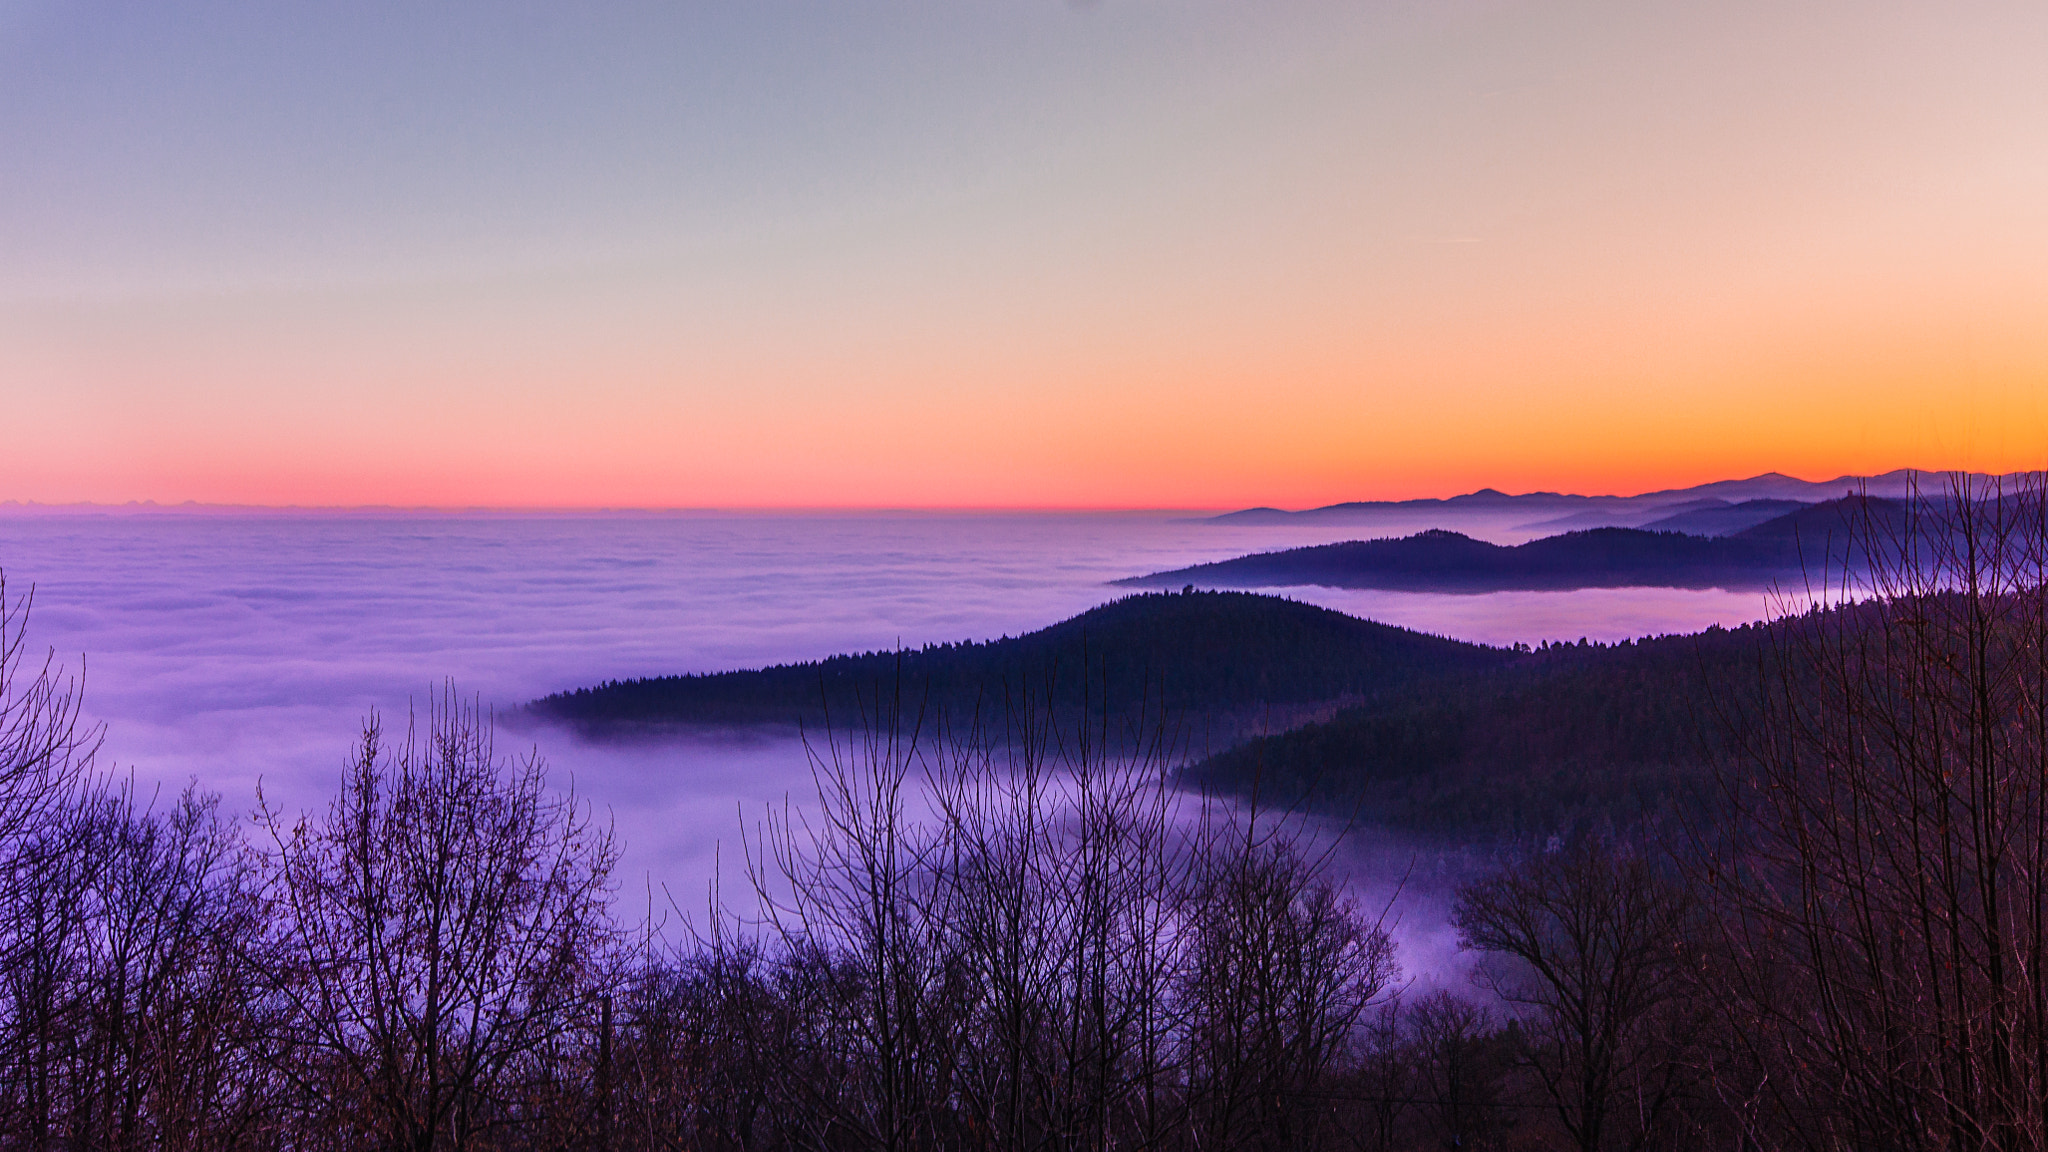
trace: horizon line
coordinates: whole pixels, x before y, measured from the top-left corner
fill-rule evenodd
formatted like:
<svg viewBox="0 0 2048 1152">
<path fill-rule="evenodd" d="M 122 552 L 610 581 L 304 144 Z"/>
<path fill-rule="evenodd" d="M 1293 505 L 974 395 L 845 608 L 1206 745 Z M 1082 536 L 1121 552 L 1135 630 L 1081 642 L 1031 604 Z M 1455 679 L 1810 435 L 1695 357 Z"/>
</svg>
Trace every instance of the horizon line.
<svg viewBox="0 0 2048 1152">
<path fill-rule="evenodd" d="M 1040 504 L 732 504 L 704 505 L 560 504 L 275 504 L 133 499 L 122 502 L 79 501 L 53 502 L 11 499 L 0 500 L 0 515 L 124 514 L 245 515 L 282 514 L 324 515 L 659 516 L 835 515 L 1060 514 L 1211 514 L 1242 511 L 1288 511 L 1264 504 L 1202 505 Z M 1899 469 L 1867 474 L 1846 474 L 1818 482 L 1774 470 L 1743 477 L 1724 478 L 1633 493 L 1577 493 L 1545 488 L 1510 494 L 1488 485 L 1449 496 L 1350 499 L 1300 510 L 1309 511 L 1359 504 L 1397 504 L 1454 499 L 1488 492 L 1509 497 L 1554 496 L 1587 499 L 1633 499 L 1719 485 L 1778 479 L 1816 487 L 1849 481 L 1868 481 L 1895 477 L 1964 475 L 1998 480 L 2043 476 L 2043 470 L 2023 470 L 2001 474 L 1973 472 L 1965 469 Z"/>
</svg>

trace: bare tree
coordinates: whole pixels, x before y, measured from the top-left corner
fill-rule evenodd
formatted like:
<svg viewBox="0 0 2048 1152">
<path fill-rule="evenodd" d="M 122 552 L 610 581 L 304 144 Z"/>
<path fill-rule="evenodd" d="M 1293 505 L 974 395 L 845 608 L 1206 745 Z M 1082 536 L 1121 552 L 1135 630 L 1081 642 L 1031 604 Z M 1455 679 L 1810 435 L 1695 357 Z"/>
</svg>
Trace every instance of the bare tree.
<svg viewBox="0 0 2048 1152">
<path fill-rule="evenodd" d="M 50 649 L 36 662 L 26 636 L 34 590 L 10 599 L 0 572 L 0 847 L 13 845 L 57 804 L 62 804 L 99 747 L 103 730 L 82 718 L 82 680 L 67 674 Z"/>
<path fill-rule="evenodd" d="M 806 1070 L 797 1066 L 796 1026 L 777 982 L 778 972 L 758 941 L 716 931 L 681 948 L 642 955 L 623 994 L 613 1077 L 614 1147 L 703 1151 L 789 1148 L 789 1136 L 817 1129 L 795 1114 L 811 1097 L 795 1083 Z"/>
<path fill-rule="evenodd" d="M 1372 1152 L 1392 1152 L 1397 1146 L 1398 1132 L 1418 1089 L 1415 1057 L 1404 1025 L 1402 999 L 1393 995 L 1376 1006 L 1362 1021 L 1357 1060 L 1348 1081 L 1358 1103 L 1363 1106 L 1355 1124 L 1354 1145 Z"/>
<path fill-rule="evenodd" d="M 46 650 L 37 662 L 27 640 L 33 592 L 10 597 L 0 575 L 0 1127 L 26 1147 L 42 1147 L 59 1136 L 66 1112 L 63 1054 L 82 1023 L 76 989 L 86 967 L 89 924 L 87 896 L 94 877 L 93 827 L 75 816 L 82 784 L 100 740 L 100 729 L 83 721 L 81 685 Z"/>
<path fill-rule="evenodd" d="M 1182 802 L 1166 783 L 1163 730 L 1110 734 L 1099 725 L 1031 708 L 1028 697 L 1006 707 L 1001 727 L 946 736 L 885 706 L 868 714 L 854 739 L 813 745 L 816 807 L 779 814 L 749 852 L 763 948 L 732 953 L 768 970 L 748 1015 L 779 1048 L 759 1062 L 780 1069 L 781 1137 L 800 1147 L 1075 1149 L 1210 1147 L 1311 1148 L 1336 1137 L 1339 1081 L 1350 1070 L 1358 1018 L 1393 976 L 1392 942 L 1346 898 L 1302 818 L 1262 819 L 1252 810 Z M 730 1092 L 699 1070 L 697 1098 Z"/>
<path fill-rule="evenodd" d="M 931 785 L 944 822 L 936 875 L 944 888 L 948 947 L 976 993 L 967 1008 L 958 1086 L 967 1129 L 989 1148 L 1097 1148 L 1158 1142 L 1180 1112 L 1173 1054 L 1178 1023 L 1171 979 L 1183 951 L 1179 920 L 1189 855 L 1176 847 L 1178 800 L 1164 780 L 1164 727 L 1137 725 L 1124 738 L 1084 719 L 1065 725 L 1027 692 L 1006 705 L 1003 738 L 992 743 L 975 735 L 950 744 Z"/>
<path fill-rule="evenodd" d="M 2036 1150 L 2048 1144 L 2048 730 L 2048 499 L 2038 476 L 2013 487 L 1956 477 L 1941 497 L 1912 499 L 1903 521 L 1870 514 L 1851 526 L 1859 568 L 1831 574 L 1823 605 L 1784 618 L 1773 630 L 1760 701 L 1738 724 L 1743 754 L 1725 777 L 1739 831 L 1702 868 L 1729 935 L 1723 995 L 1743 1006 L 1756 1062 L 1775 1071 L 1769 1087 L 1786 1140 L 1816 1147 Z"/>
<path fill-rule="evenodd" d="M 893 1151 L 940 1146 L 949 1126 L 963 972 L 948 956 L 942 891 L 931 869 L 939 846 L 935 830 L 906 811 L 924 771 L 928 736 L 921 713 L 907 714 L 899 697 L 884 707 L 879 697 L 855 734 L 844 740 L 828 728 L 822 743 L 805 742 L 818 792 L 811 814 L 784 809 L 749 846 L 748 869 L 763 927 L 779 951 L 781 989 L 799 1026 L 788 1058 L 804 1070 L 791 1082 L 803 1096 L 799 1111 L 816 1126 L 801 1138 L 806 1146 L 847 1145 Z"/>
<path fill-rule="evenodd" d="M 91 977 L 92 892 L 101 855 L 95 823 L 64 811 L 48 814 L 13 838 L 6 858 L 4 920 L 7 962 L 0 970 L 0 994 L 6 1015 L 0 1050 L 0 1126 L 24 1148 L 49 1148 L 63 1138 L 71 1120 L 72 1085 L 83 1036 L 90 1024 L 82 991 Z"/>
<path fill-rule="evenodd" d="M 1485 1147 L 1501 1126 L 1499 1112 L 1502 1066 L 1492 1011 L 1442 989 L 1416 1000 L 1407 1012 L 1411 1051 L 1414 1055 L 1423 1127 L 1438 1148 L 1461 1150 Z"/>
<path fill-rule="evenodd" d="M 449 690 L 430 708 L 423 731 L 410 726 L 400 747 L 387 750 L 375 715 L 368 722 L 339 796 L 320 820 L 304 816 L 289 824 L 273 807 L 262 808 L 258 822 L 273 838 L 263 863 L 272 934 L 254 960 L 269 999 L 278 1072 L 288 1079 L 308 1143 L 418 1150 L 477 1148 L 517 1112 L 528 1091 L 529 1058 L 590 1027 L 617 934 L 608 916 L 608 877 L 617 857 L 607 830 L 594 826 L 574 797 L 551 793 L 537 755 L 507 762 L 495 754 L 490 717 Z"/>
<path fill-rule="evenodd" d="M 1356 1022 L 1396 975 L 1392 942 L 1377 921 L 1366 918 L 1328 872 L 1329 850 L 1317 850 L 1297 818 L 1262 821 L 1256 807 L 1211 821 L 1201 833 L 1187 928 L 1192 952 L 1182 983 L 1187 1004 L 1190 1089 L 1200 1102 L 1195 1138 L 1206 1147 L 1313 1148 L 1330 1140 L 1328 1094 L 1352 1049 Z"/>
<path fill-rule="evenodd" d="M 188 789 L 163 815 L 137 809 L 132 784 L 118 784 L 96 806 L 103 855 L 92 900 L 94 920 L 88 1066 L 79 1085 L 78 1139 L 108 1149 L 151 1147 L 232 1147 L 256 1138 L 269 1103 L 269 1081 L 249 1058 L 257 1036 L 248 1008 L 253 988 L 239 957 L 261 931 L 242 840 L 217 814 L 217 800 Z"/>
<path fill-rule="evenodd" d="M 1460 888 L 1452 915 L 1464 946 L 1492 954 L 1474 973 L 1481 983 L 1520 1011 L 1524 1048 L 1520 1054 L 1574 1145 L 1585 1152 L 1610 1148 L 1641 1149 L 1657 1139 L 1692 1074 L 1682 1051 L 1695 1029 L 1687 968 L 1697 931 L 1690 894 L 1645 857 L 1584 837 Z"/>
</svg>

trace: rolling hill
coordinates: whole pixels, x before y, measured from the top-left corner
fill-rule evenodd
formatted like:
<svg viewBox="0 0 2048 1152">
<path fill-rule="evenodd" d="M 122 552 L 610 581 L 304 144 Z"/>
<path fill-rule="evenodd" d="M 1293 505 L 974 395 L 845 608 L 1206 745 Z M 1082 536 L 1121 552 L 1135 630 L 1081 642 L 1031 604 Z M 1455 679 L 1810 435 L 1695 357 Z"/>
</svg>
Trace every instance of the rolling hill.
<svg viewBox="0 0 2048 1152">
<path fill-rule="evenodd" d="M 1163 714 L 1185 723 L 1247 718 L 1262 710 L 1364 699 L 1407 684 L 1504 664 L 1514 653 L 1396 628 L 1291 600 L 1238 592 L 1130 595 L 1044 629 L 1016 637 L 847 655 L 756 670 L 618 681 L 554 694 L 527 705 L 526 714 L 605 736 L 676 727 L 713 728 L 854 722 L 880 691 L 886 699 L 900 692 L 906 708 L 942 712 L 956 723 L 976 713 L 994 719 L 1029 695 L 1037 706 L 1125 719 Z"/>
</svg>

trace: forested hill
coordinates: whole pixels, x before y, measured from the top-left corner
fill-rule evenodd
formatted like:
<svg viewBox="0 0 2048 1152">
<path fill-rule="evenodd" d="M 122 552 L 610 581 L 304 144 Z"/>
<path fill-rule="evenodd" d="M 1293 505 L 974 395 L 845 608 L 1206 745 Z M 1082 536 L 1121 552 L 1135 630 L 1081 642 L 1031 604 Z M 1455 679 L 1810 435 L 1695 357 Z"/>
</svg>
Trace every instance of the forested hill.
<svg viewBox="0 0 2048 1152">
<path fill-rule="evenodd" d="M 1801 508 L 1731 535 L 1710 537 L 1641 529 L 1601 528 L 1566 533 L 1505 547 L 1440 529 L 1401 538 L 1355 541 L 1262 553 L 1117 581 L 1125 586 L 1176 586 L 1186 583 L 1230 587 L 1268 587 L 1310 584 L 1337 587 L 1472 593 L 1511 590 L 1564 590 L 1611 587 L 1762 588 L 1800 572 L 1834 567 L 1847 558 L 1842 544 L 1872 518 L 1887 525 L 1901 521 L 1903 508 L 1891 501 L 1857 497 Z"/>
<path fill-rule="evenodd" d="M 1091 713 L 1133 718 L 1147 711 L 1185 722 L 1274 705 L 1303 705 L 1367 697 L 1422 680 L 1497 666 L 1515 658 L 1514 653 L 1408 631 L 1281 598 L 1238 591 L 1131 595 L 1036 632 L 1012 638 L 863 653 L 757 670 L 619 681 L 549 696 L 528 705 L 529 713 L 599 733 L 667 726 L 711 727 L 820 722 L 828 704 L 837 724 L 856 717 L 859 700 L 900 689 L 906 708 L 942 709 L 957 722 L 979 708 L 983 717 L 999 718 L 1007 694 L 1015 704 L 1028 688 L 1035 702 L 1066 711 L 1086 702 Z"/>
<path fill-rule="evenodd" d="M 1510 664 L 1431 684 L 1424 690 L 1392 692 L 1321 722 L 1251 741 L 1195 764 L 1185 774 L 1189 783 L 1237 794 L 1253 790 L 1290 801 L 1306 796 L 1323 809 L 1357 814 L 1373 823 L 1467 836 L 1539 836 L 1584 822 L 1626 824 L 1644 816 L 1686 810 L 1700 797 L 1712 753 L 1725 743 L 1724 710 L 1756 689 L 1764 625 L 1607 645 L 1553 645 Z"/>
</svg>

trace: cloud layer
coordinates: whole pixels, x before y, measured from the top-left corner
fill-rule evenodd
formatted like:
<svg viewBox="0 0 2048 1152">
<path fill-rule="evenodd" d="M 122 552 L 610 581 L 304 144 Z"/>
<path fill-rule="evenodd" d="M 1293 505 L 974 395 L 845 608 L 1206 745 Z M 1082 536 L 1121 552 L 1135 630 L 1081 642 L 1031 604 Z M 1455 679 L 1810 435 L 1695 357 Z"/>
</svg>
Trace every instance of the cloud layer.
<svg viewBox="0 0 2048 1152">
<path fill-rule="evenodd" d="M 1228 529 L 1153 516 L 392 517 L 140 515 L 0 517 L 0 558 L 13 593 L 35 584 L 33 639 L 87 670 L 87 710 L 105 725 L 111 763 L 173 790 L 194 779 L 238 810 L 253 805 L 259 779 L 269 800 L 299 810 L 326 802 L 365 714 L 378 709 L 392 725 L 445 679 L 497 706 L 608 678 L 747 667 L 855 650 L 1020 634 L 1112 598 L 1103 580 L 1158 568 L 1358 534 L 1357 526 Z M 591 747 L 553 729 L 502 733 L 501 748 L 537 744 L 558 781 L 613 815 L 627 847 L 623 900 L 637 907 L 643 882 L 696 908 L 717 859 L 734 886 L 740 824 L 787 797 L 802 804 L 811 786 L 803 750 L 786 739 Z M 1390 622 L 1480 641 L 1614 638 L 1754 619 L 1764 607 L 1757 595 L 1656 590 L 1444 596 L 1295 589 L 1290 594 Z"/>
</svg>

